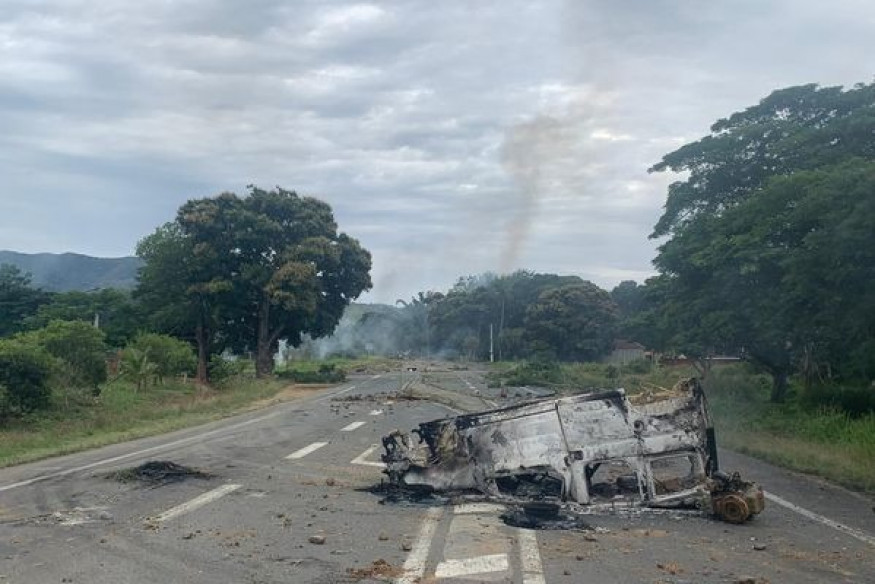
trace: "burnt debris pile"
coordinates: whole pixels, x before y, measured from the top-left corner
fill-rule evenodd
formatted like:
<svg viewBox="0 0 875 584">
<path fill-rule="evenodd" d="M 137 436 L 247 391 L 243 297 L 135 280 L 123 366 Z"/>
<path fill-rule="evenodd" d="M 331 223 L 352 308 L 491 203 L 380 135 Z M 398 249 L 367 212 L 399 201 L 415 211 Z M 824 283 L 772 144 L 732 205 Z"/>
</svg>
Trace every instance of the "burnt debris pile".
<svg viewBox="0 0 875 584">
<path fill-rule="evenodd" d="M 111 472 L 106 477 L 123 483 L 132 482 L 138 482 L 154 486 L 158 486 L 170 483 L 180 482 L 189 479 L 208 479 L 213 476 L 203 471 L 180 465 L 171 461 L 148 461 L 138 466 Z"/>
</svg>

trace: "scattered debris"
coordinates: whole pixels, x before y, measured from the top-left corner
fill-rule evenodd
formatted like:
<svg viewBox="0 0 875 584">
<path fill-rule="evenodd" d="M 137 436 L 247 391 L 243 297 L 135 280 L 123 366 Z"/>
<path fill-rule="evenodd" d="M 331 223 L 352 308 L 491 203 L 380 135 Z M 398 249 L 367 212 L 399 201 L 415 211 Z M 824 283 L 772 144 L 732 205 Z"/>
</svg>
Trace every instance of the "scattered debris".
<svg viewBox="0 0 875 584">
<path fill-rule="evenodd" d="M 382 403 L 404 401 L 420 401 L 425 398 L 419 396 L 408 390 L 397 391 L 381 392 L 370 394 L 347 394 L 331 398 L 331 402 L 378 402 Z"/>
<path fill-rule="evenodd" d="M 371 579 L 394 579 L 404 574 L 404 569 L 393 565 L 383 559 L 377 559 L 370 566 L 363 568 L 348 568 L 347 573 L 356 580 Z"/>
<path fill-rule="evenodd" d="M 719 471 L 715 438 L 703 390 L 696 378 L 681 380 L 673 389 L 627 397 L 623 389 L 597 391 L 564 398 L 542 399 L 492 410 L 422 423 L 410 434 L 397 431 L 383 438 L 385 471 L 393 487 L 414 492 L 452 492 L 475 491 L 502 502 L 572 502 L 592 508 L 644 507 L 670 509 L 695 509 L 712 514 L 731 523 L 741 523 L 764 510 L 764 495 L 759 485 Z"/>
<path fill-rule="evenodd" d="M 104 477 L 125 483 L 136 481 L 146 483 L 153 486 L 158 486 L 183 481 L 190 478 L 203 479 L 213 478 L 208 473 L 169 461 L 149 461 L 141 465 L 108 473 Z"/>
<path fill-rule="evenodd" d="M 668 562 L 666 563 L 657 563 L 657 568 L 669 574 L 674 575 L 678 575 L 683 573 L 685 571 L 675 562 Z"/>
<path fill-rule="evenodd" d="M 513 505 L 500 515 L 500 519 L 507 525 L 529 529 L 548 530 L 566 530 L 593 531 L 592 526 L 582 520 L 581 516 L 564 511 L 558 503 L 533 502 L 520 505 Z"/>
</svg>

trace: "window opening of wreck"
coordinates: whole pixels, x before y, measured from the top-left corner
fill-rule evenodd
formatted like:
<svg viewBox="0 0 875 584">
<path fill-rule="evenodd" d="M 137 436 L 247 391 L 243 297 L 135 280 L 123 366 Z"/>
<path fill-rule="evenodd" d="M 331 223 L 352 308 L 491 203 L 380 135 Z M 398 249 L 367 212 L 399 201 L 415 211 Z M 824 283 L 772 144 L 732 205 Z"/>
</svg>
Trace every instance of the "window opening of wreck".
<svg viewBox="0 0 875 584">
<path fill-rule="evenodd" d="M 619 499 L 640 499 L 641 495 L 637 472 L 626 460 L 616 459 L 586 464 L 585 471 L 587 482 L 587 488 L 591 500 L 595 502 Z"/>
<path fill-rule="evenodd" d="M 653 459 L 649 462 L 655 496 L 668 495 L 689 490 L 703 483 L 706 479 L 702 464 L 701 457 L 696 453 L 689 452 Z"/>
<path fill-rule="evenodd" d="M 498 490 L 502 495 L 523 498 L 560 498 L 563 493 L 563 480 L 546 470 L 532 470 L 526 472 L 497 476 L 494 481 Z"/>
</svg>

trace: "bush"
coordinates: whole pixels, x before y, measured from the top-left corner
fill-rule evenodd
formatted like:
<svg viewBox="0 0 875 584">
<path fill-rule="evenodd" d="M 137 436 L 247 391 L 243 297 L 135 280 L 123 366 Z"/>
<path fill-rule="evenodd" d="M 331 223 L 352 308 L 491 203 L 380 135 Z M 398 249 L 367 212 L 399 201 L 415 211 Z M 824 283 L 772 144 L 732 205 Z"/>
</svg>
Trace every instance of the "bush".
<svg viewBox="0 0 875 584">
<path fill-rule="evenodd" d="M 46 327 L 25 333 L 17 337 L 21 342 L 43 349 L 59 361 L 57 371 L 62 384 L 67 387 L 88 387 L 96 390 L 99 384 L 105 382 L 107 377 L 106 356 L 107 349 L 102 331 L 83 321 L 63 321 L 57 320 L 49 323 Z"/>
<path fill-rule="evenodd" d="M 804 390 L 801 395 L 802 404 L 810 409 L 822 408 L 839 410 L 855 417 L 860 417 L 870 413 L 875 413 L 875 388 L 868 386 L 825 385 L 814 385 Z"/>
<path fill-rule="evenodd" d="M 634 374 L 646 374 L 651 372 L 653 368 L 653 364 L 650 360 L 641 358 L 643 359 L 636 359 L 621 365 L 621 369 L 623 373 Z"/>
<path fill-rule="evenodd" d="M 502 384 L 510 386 L 525 386 L 554 385 L 562 383 L 564 379 L 562 369 L 557 362 L 549 360 L 540 360 L 524 362 L 509 370 L 501 373 L 491 374 L 490 384 L 498 385 Z"/>
<path fill-rule="evenodd" d="M 230 378 L 242 375 L 246 370 L 248 366 L 248 362 L 243 359 L 232 359 L 226 358 L 221 355 L 214 355 L 210 358 L 208 369 L 210 381 L 216 383 L 224 381 Z"/>
<path fill-rule="evenodd" d="M 53 358 L 41 348 L 14 339 L 0 341 L 0 417 L 23 414 L 46 408 L 50 405 L 51 390 L 49 383 L 53 369 Z"/>
<path fill-rule="evenodd" d="M 159 383 L 163 383 L 165 378 L 187 373 L 194 374 L 197 364 L 197 358 L 191 345 L 174 337 L 152 333 L 139 334 L 127 347 L 145 354 L 150 362 L 155 365 L 154 374 L 157 378 Z"/>
<path fill-rule="evenodd" d="M 277 372 L 277 376 L 282 379 L 288 379 L 298 383 L 339 383 L 346 380 L 346 371 L 332 363 L 321 363 L 316 367 L 306 364 L 300 364 Z"/>
<path fill-rule="evenodd" d="M 119 366 L 120 376 L 126 378 L 135 384 L 137 390 L 147 386 L 156 379 L 158 368 L 156 364 L 151 360 L 148 348 L 144 349 L 140 349 L 136 347 L 130 346 L 122 350 Z"/>
</svg>

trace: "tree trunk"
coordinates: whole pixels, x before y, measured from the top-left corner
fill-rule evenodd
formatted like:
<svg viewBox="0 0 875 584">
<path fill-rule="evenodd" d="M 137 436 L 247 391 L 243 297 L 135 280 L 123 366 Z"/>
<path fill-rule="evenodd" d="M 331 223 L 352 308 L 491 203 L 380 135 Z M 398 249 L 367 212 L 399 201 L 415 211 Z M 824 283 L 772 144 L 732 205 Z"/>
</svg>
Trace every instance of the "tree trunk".
<svg viewBox="0 0 875 584">
<path fill-rule="evenodd" d="M 265 295 L 261 301 L 259 308 L 259 313 L 257 333 L 256 360 L 256 376 L 259 378 L 264 378 L 272 375 L 274 367 L 273 350 L 277 341 L 270 331 L 270 301 Z"/>
<path fill-rule="evenodd" d="M 788 376 L 786 372 L 771 372 L 772 380 L 772 387 L 770 401 L 773 403 L 783 403 L 786 397 L 788 386 Z"/>
<path fill-rule="evenodd" d="M 208 335 L 205 325 L 201 324 L 196 327 L 196 339 L 198 350 L 198 359 L 196 377 L 197 383 L 205 385 L 209 383 L 208 365 L 209 349 L 209 344 Z"/>
</svg>

